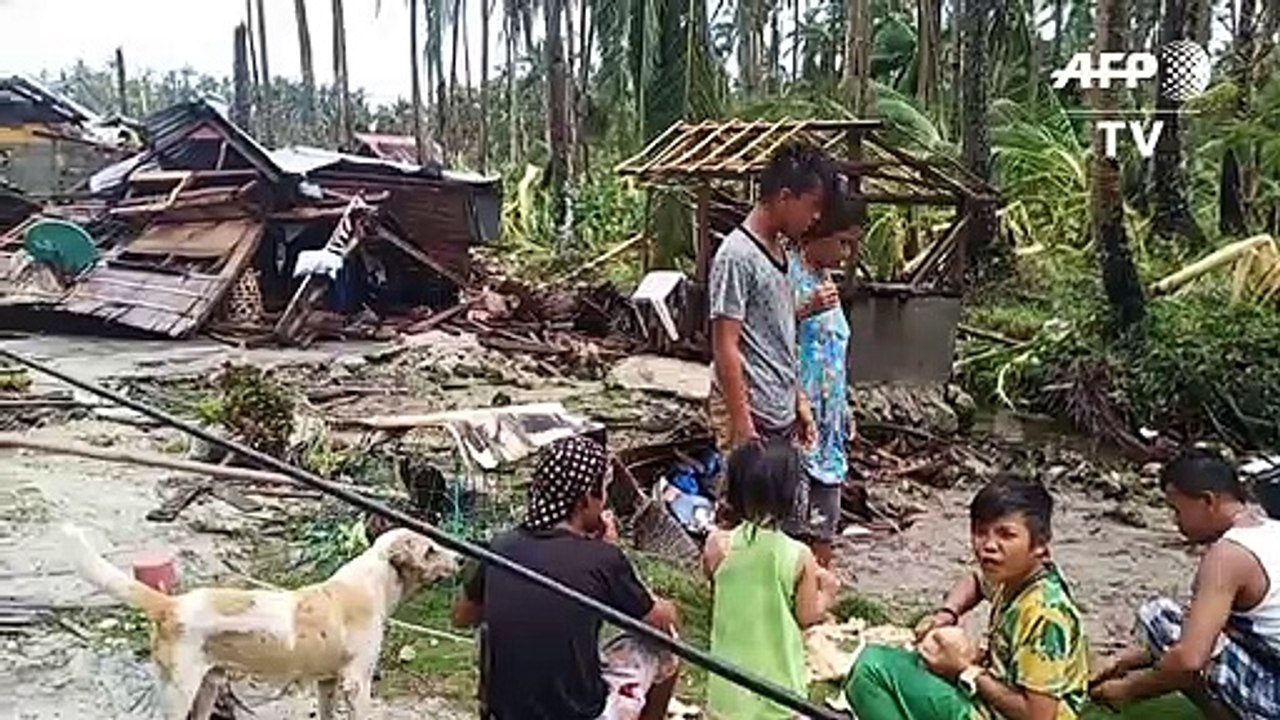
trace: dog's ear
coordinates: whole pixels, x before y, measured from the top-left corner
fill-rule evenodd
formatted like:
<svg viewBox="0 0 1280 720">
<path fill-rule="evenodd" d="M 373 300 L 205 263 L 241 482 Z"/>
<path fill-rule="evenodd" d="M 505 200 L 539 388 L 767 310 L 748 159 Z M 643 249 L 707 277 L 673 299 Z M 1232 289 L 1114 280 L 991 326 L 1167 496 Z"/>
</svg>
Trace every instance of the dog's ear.
<svg viewBox="0 0 1280 720">
<path fill-rule="evenodd" d="M 438 581 L 456 574 L 460 569 L 460 562 L 457 555 L 441 547 L 431 540 L 423 536 L 414 534 L 408 534 L 395 540 L 388 549 L 388 559 L 404 586 L 405 592 L 411 592 L 424 584 Z"/>
<path fill-rule="evenodd" d="M 421 577 L 422 568 L 425 558 L 418 558 L 414 556 L 422 550 L 410 535 L 404 535 L 393 542 L 388 549 L 388 561 L 403 583 L 407 585 L 414 584 L 415 579 Z"/>
</svg>

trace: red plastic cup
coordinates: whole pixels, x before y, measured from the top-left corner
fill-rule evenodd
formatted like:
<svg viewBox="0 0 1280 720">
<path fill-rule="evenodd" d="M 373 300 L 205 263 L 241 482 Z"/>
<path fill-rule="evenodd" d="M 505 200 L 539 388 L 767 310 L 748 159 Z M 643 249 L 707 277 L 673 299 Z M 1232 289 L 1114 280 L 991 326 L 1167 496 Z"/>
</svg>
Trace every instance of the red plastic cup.
<svg viewBox="0 0 1280 720">
<path fill-rule="evenodd" d="M 152 588 L 166 594 L 172 594 L 178 591 L 178 582 L 175 554 L 169 551 L 150 551 L 138 555 L 133 562 L 133 571 L 135 579 Z"/>
</svg>

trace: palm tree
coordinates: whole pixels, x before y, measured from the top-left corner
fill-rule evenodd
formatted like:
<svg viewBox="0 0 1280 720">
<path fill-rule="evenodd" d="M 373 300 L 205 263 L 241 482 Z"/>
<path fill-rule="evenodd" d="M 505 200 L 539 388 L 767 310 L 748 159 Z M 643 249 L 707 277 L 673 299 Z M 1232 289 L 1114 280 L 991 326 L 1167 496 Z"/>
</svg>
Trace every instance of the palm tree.
<svg viewBox="0 0 1280 720">
<path fill-rule="evenodd" d="M 1219 187 L 1219 229 L 1224 235 L 1242 236 L 1248 233 L 1248 199 L 1253 174 L 1247 151 L 1233 143 L 1227 146 L 1222 164 Z M 1230 66 L 1232 78 L 1237 88 L 1238 98 L 1235 110 L 1237 119 L 1248 119 L 1253 92 L 1254 37 L 1256 18 L 1256 0 L 1240 0 L 1237 11 Z"/>
<path fill-rule="evenodd" d="M 563 0 L 547 0 L 545 13 L 546 33 L 545 38 L 548 68 L 548 84 L 549 92 L 547 118 L 547 130 L 550 153 L 547 180 L 551 193 L 553 224 L 559 230 L 567 211 L 565 191 L 569 167 L 567 70 L 564 52 L 562 14 L 564 7 Z"/>
<path fill-rule="evenodd" d="M 960 85 L 962 111 L 963 149 L 966 167 L 973 175 L 988 183 L 992 176 L 991 145 L 988 109 L 989 40 L 986 29 L 991 13 L 991 0 L 964 0 L 960 20 L 962 77 Z M 966 248 L 971 260 L 966 267 L 971 278 L 982 278 L 1005 257 L 1007 248 L 996 246 L 997 224 L 994 204 L 983 202 L 970 209 L 966 232 Z"/>
<path fill-rule="evenodd" d="M 1093 151 L 1093 180 L 1091 195 L 1093 235 L 1100 265 L 1104 289 L 1118 333 L 1138 326 L 1145 318 L 1145 296 L 1134 262 L 1124 222 L 1124 198 L 1120 181 L 1119 160 L 1105 156 L 1103 134 L 1095 135 Z M 1123 33 L 1126 18 L 1124 0 L 1097 0 L 1095 21 L 1098 52 L 1124 52 Z M 1094 111 L 1102 115 L 1113 113 L 1118 107 L 1118 88 L 1091 90 Z"/>
<path fill-rule="evenodd" d="M 518 98 L 516 92 L 516 61 L 517 31 L 519 20 L 517 0 L 505 0 L 504 7 L 505 38 L 506 44 L 506 90 L 508 130 L 508 163 L 514 165 L 519 151 L 519 140 L 521 132 Z"/>
<path fill-rule="evenodd" d="M 938 62 L 940 46 L 941 20 L 941 0 L 917 0 L 917 23 L 918 27 L 917 58 L 918 65 L 917 88 L 917 95 L 923 108 L 928 111 L 934 108 L 939 98 L 938 83 Z"/>
<path fill-rule="evenodd" d="M 260 59 L 262 72 L 261 101 L 261 132 L 266 143 L 270 145 L 272 141 L 272 120 L 274 115 L 271 88 L 271 78 L 269 70 L 267 42 L 267 30 L 264 7 L 264 0 L 257 0 L 257 18 L 258 22 Z"/>
<path fill-rule="evenodd" d="M 346 51 L 345 14 L 342 0 L 332 0 L 333 32 L 333 57 L 335 81 L 335 90 L 338 96 L 337 101 L 339 120 L 337 124 L 337 146 L 344 150 L 351 148 L 354 138 L 352 110 L 350 98 Z"/>
<path fill-rule="evenodd" d="M 482 173 L 487 172 L 489 155 L 489 93 L 488 82 L 490 17 L 493 7 L 493 0 L 481 0 L 481 32 L 480 85 L 480 145 L 479 168 Z"/>
<path fill-rule="evenodd" d="M 870 60 L 870 20 L 868 0 L 844 0 L 846 13 L 843 80 L 843 91 L 849 100 L 850 106 L 856 116 L 866 116 L 871 109 L 870 88 L 871 83 Z"/>
<path fill-rule="evenodd" d="M 411 85 L 412 123 L 415 142 L 416 159 L 420 166 L 425 164 L 424 141 L 422 126 L 421 106 L 422 102 L 419 61 L 418 4 L 415 0 L 409 0 L 410 26 Z"/>
<path fill-rule="evenodd" d="M 251 83 L 248 59 L 248 33 L 245 23 L 236 25 L 234 32 L 233 101 L 231 110 L 232 122 L 243 128 L 247 128 L 250 120 L 251 90 Z"/>
<path fill-rule="evenodd" d="M 762 89 L 763 67 L 763 30 L 767 14 L 763 0 L 739 0 L 737 13 L 738 57 L 740 78 L 744 93 L 749 98 L 757 97 Z"/>
<path fill-rule="evenodd" d="M 304 95 L 304 121 L 308 126 L 314 121 L 315 101 L 315 76 L 310 32 L 307 17 L 306 0 L 295 0 L 295 14 L 299 44 L 300 61 Z"/>
<path fill-rule="evenodd" d="M 1192 212 L 1188 196 L 1187 181 L 1183 159 L 1182 135 L 1179 114 L 1180 104 L 1158 91 L 1157 96 L 1157 116 L 1163 123 L 1163 131 L 1158 139 L 1152 164 L 1152 182 L 1154 201 L 1153 232 L 1156 237 L 1182 236 L 1201 248 L 1207 241 Z M 1161 45 L 1187 38 L 1186 0 L 1166 0 L 1159 33 Z M 1166 69 L 1165 63 L 1160 63 L 1157 86 L 1163 86 Z"/>
</svg>

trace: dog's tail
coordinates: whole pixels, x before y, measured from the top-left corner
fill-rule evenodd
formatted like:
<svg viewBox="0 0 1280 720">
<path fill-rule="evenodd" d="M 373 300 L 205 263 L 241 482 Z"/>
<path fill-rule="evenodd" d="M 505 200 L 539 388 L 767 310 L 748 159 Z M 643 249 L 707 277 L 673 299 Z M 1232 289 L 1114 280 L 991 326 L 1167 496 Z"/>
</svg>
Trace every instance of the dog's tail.
<svg viewBox="0 0 1280 720">
<path fill-rule="evenodd" d="M 73 561 L 80 573 L 87 579 L 120 600 L 142 611 L 155 620 L 171 607 L 174 601 L 171 597 L 152 588 L 130 576 L 109 562 L 94 549 L 82 529 L 70 524 L 64 524 L 61 529 L 69 543 Z"/>
</svg>

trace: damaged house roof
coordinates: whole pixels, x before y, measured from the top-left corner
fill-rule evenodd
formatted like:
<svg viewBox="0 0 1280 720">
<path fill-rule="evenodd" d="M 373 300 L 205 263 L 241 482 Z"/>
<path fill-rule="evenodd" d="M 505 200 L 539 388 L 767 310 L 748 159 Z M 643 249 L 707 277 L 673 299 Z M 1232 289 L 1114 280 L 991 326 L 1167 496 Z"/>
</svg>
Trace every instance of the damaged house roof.
<svg viewBox="0 0 1280 720">
<path fill-rule="evenodd" d="M 97 120 L 97 115 L 69 98 L 55 92 L 30 77 L 15 75 L 0 78 L 0 126 L 16 126 L 32 123 L 55 124 L 83 124 Z"/>
<path fill-rule="evenodd" d="M 423 266 L 461 287 L 470 276 L 470 246 L 496 239 L 500 228 L 501 179 L 453 172 L 431 163 L 426 166 L 306 147 L 269 150 L 229 120 L 224 111 L 206 100 L 178 104 L 147 118 L 148 150 L 98 172 L 90 181 L 91 190 L 107 199 L 103 225 L 109 236 L 91 232 L 103 248 L 104 261 L 71 281 L 55 308 L 177 338 L 193 333 L 216 313 L 231 288 L 254 262 L 270 228 L 306 227 L 318 222 L 328 223 L 315 231 L 326 236 L 350 199 L 358 195 L 378 210 L 378 230 L 366 239 L 409 256 L 408 267 Z M 21 247 L 21 224 L 0 240 L 0 253 Z M 0 305 L 27 305 L 23 293 L 10 291 L 0 282 Z M 297 229 L 285 234 L 296 239 Z"/>
<path fill-rule="evenodd" d="M 356 154 L 386 160 L 391 160 L 408 164 L 416 164 L 417 160 L 416 140 L 411 136 L 371 133 L 353 133 L 357 143 Z M 428 140 L 425 150 L 427 163 L 442 166 L 443 151 L 438 143 Z"/>
<path fill-rule="evenodd" d="M 147 117 L 145 125 L 148 142 L 148 154 L 164 170 L 255 170 L 271 183 L 281 182 L 287 175 L 270 159 L 270 152 L 247 133 L 229 120 L 223 111 L 207 100 L 180 103 Z"/>
</svg>

